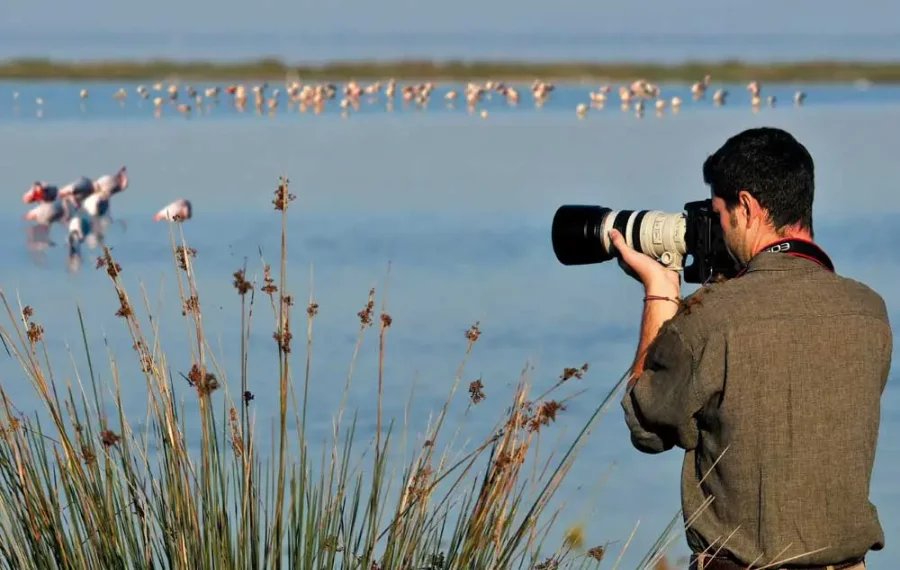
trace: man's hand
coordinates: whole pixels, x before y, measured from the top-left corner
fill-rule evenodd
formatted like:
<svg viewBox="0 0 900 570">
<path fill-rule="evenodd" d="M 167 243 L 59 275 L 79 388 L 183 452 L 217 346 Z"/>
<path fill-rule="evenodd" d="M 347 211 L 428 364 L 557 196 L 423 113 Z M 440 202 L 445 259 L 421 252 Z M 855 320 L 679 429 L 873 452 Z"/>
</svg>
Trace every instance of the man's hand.
<svg viewBox="0 0 900 570">
<path fill-rule="evenodd" d="M 609 234 L 620 266 L 629 275 L 643 284 L 647 295 L 656 295 L 676 298 L 680 297 L 680 274 L 676 271 L 667 268 L 651 257 L 639 252 L 628 246 L 623 236 L 617 230 L 611 230 Z"/>
</svg>

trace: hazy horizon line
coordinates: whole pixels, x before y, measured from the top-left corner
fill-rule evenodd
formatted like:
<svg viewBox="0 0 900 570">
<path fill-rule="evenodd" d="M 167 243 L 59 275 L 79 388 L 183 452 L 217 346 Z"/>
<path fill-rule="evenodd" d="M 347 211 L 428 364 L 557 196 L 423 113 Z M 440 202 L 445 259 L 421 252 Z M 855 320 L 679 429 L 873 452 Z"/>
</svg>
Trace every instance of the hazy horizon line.
<svg viewBox="0 0 900 570">
<path fill-rule="evenodd" d="M 49 28 L 43 31 L 52 32 L 56 39 L 104 36 L 113 37 L 156 37 L 165 38 L 173 36 L 209 37 L 253 37 L 257 38 L 290 37 L 292 41 L 302 42 L 308 39 L 349 36 L 374 38 L 395 36 L 427 39 L 456 38 L 479 36 L 498 38 L 545 38 L 605 39 L 694 40 L 712 39 L 717 40 L 767 39 L 812 40 L 841 38 L 878 41 L 891 39 L 900 40 L 900 31 L 868 33 L 862 32 L 738 32 L 734 33 L 718 32 L 693 33 L 689 32 L 666 32 L 662 33 L 635 31 L 631 32 L 609 32 L 553 30 L 499 30 L 495 28 L 456 30 L 413 30 L 409 29 L 387 30 L 356 29 L 350 28 L 329 31 L 305 30 L 195 30 L 130 29 L 126 31 L 102 28 L 86 31 Z M 1 41 L 19 38 L 33 39 L 33 31 L 23 30 L 19 25 L 8 26 L 0 23 Z"/>
</svg>

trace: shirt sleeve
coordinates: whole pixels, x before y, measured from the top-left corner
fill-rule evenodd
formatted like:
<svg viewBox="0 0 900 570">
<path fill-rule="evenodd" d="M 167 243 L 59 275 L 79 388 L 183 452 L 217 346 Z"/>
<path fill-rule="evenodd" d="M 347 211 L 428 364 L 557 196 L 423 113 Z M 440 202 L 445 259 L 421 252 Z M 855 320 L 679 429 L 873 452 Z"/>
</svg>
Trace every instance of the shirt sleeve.
<svg viewBox="0 0 900 570">
<path fill-rule="evenodd" d="M 639 450 L 646 453 L 660 453 L 677 446 L 688 451 L 697 447 L 699 435 L 696 416 L 716 390 L 724 381 L 724 353 L 706 345 L 697 359 L 676 327 L 669 321 L 661 329 L 657 337 L 649 347 L 644 371 L 626 391 L 622 402 L 633 445 Z"/>
</svg>

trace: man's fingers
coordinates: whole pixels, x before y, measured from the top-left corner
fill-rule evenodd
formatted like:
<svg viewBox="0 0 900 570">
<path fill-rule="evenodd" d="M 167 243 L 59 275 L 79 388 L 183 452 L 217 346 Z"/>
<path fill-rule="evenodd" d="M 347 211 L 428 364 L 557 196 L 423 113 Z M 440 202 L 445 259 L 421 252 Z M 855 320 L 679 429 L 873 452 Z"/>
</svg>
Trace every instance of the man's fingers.
<svg viewBox="0 0 900 570">
<path fill-rule="evenodd" d="M 629 247 L 621 233 L 616 230 L 611 230 L 609 234 L 612 244 L 615 248 L 620 259 L 629 259 L 631 252 Z"/>
<path fill-rule="evenodd" d="M 616 249 L 617 251 L 621 252 L 625 244 L 622 235 L 616 230 L 612 230 L 608 233 L 612 244 Z"/>
</svg>

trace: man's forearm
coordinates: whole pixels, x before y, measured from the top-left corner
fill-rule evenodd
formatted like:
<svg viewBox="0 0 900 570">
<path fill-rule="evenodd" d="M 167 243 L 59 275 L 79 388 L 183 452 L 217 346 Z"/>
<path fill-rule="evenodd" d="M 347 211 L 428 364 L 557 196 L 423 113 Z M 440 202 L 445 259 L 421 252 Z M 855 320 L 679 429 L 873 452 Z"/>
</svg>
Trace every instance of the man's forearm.
<svg viewBox="0 0 900 570">
<path fill-rule="evenodd" d="M 629 381 L 629 385 L 634 383 L 644 370 L 647 349 L 656 337 L 663 324 L 675 316 L 679 306 L 670 300 L 654 299 L 650 298 L 644 302 L 638 347 Z"/>
</svg>

